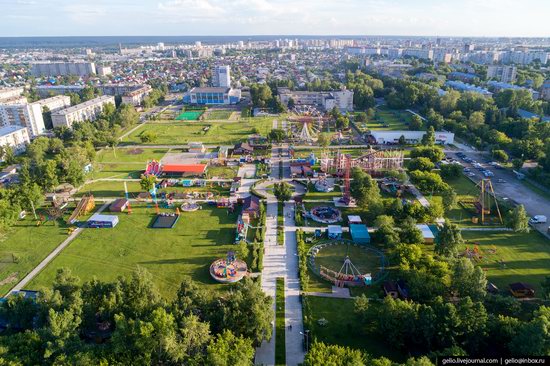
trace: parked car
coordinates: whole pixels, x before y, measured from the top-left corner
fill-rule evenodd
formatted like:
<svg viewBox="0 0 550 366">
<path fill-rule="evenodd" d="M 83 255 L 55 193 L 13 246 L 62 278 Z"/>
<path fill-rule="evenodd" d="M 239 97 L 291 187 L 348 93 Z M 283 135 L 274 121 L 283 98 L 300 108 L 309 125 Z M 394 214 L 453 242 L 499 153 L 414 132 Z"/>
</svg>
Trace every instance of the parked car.
<svg viewBox="0 0 550 366">
<path fill-rule="evenodd" d="M 547 221 L 547 217 L 544 215 L 534 215 L 529 221 L 530 224 L 537 224 L 546 223 Z"/>
</svg>

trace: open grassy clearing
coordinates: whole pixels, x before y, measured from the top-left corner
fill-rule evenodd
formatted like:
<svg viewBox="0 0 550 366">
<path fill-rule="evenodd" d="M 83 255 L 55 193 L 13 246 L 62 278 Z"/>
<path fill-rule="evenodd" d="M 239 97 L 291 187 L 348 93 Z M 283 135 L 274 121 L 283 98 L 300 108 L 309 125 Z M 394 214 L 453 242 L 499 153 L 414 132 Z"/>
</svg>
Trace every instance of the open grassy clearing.
<svg viewBox="0 0 550 366">
<path fill-rule="evenodd" d="M 382 107 L 375 110 L 375 117 L 367 119 L 367 122 L 355 122 L 356 126 L 362 131 L 371 130 L 393 131 L 398 130 L 408 130 L 408 125 L 412 118 L 412 114 L 403 110 L 393 110 Z"/>
<path fill-rule="evenodd" d="M 37 265 L 68 236 L 68 225 L 66 225 L 64 220 L 53 221 L 47 221 L 37 227 L 37 222 L 31 212 L 22 220 L 20 220 L 1 238 L 0 245 L 0 292 L 3 295 Z M 64 219 L 68 219 L 75 207 L 77 203 L 70 203 L 65 212 Z M 37 209 L 37 216 L 43 215 L 47 219 L 47 213 L 45 209 Z"/>
<path fill-rule="evenodd" d="M 338 299 L 307 296 L 309 314 L 307 311 L 304 317 L 305 321 L 304 327 L 310 330 L 311 341 L 315 340 L 324 342 L 328 344 L 334 344 L 362 350 L 374 357 L 387 357 L 396 362 L 402 362 L 407 357 L 396 350 L 392 348 L 380 340 L 377 336 L 362 328 L 361 324 L 354 311 L 354 300 Z M 324 319 L 329 322 L 324 326 L 318 323 L 319 319 Z M 370 306 L 374 309 L 378 304 L 372 301 Z"/>
<path fill-rule="evenodd" d="M 517 233 L 506 231 L 487 232 L 463 231 L 462 235 L 466 243 L 461 251 L 467 246 L 472 250 L 477 243 L 481 258 L 473 261 L 485 270 L 489 281 L 493 282 L 501 290 L 506 291 L 509 284 L 515 282 L 526 282 L 534 286 L 540 296 L 540 284 L 546 276 L 550 276 L 550 241 L 535 230 L 528 233 Z"/>
<path fill-rule="evenodd" d="M 267 135 L 271 129 L 272 125 L 272 119 L 266 118 L 251 118 L 246 120 L 238 122 L 166 122 L 145 124 L 124 139 L 123 142 L 132 143 L 141 143 L 140 135 L 146 131 L 150 131 L 156 134 L 157 138 L 152 142 L 147 144 L 154 145 L 185 144 L 191 142 L 199 141 L 208 144 L 231 145 L 245 140 L 257 130 L 263 135 Z"/>
<path fill-rule="evenodd" d="M 78 197 L 90 193 L 97 197 L 124 197 L 125 194 L 123 181 L 97 181 L 95 182 L 84 185 L 76 195 Z M 166 192 L 212 192 L 218 194 L 229 195 L 229 183 L 222 184 L 222 187 L 216 183 L 210 183 L 212 184 L 206 187 L 184 187 L 180 186 L 170 187 L 158 190 L 159 193 Z M 143 192 L 138 181 L 126 181 L 130 198 L 135 198 L 139 193 Z"/>
<path fill-rule="evenodd" d="M 168 151 L 168 149 L 144 148 L 142 149 L 138 147 L 136 148 L 118 148 L 114 151 L 111 149 L 104 149 L 99 151 L 96 155 L 96 162 L 101 163 L 141 163 L 144 165 L 149 160 L 160 160 Z"/>
<path fill-rule="evenodd" d="M 212 110 L 208 111 L 206 116 L 206 120 L 225 120 L 229 119 L 233 111 L 229 110 Z"/>
<path fill-rule="evenodd" d="M 155 209 L 142 206 L 135 206 L 131 215 L 125 213 L 119 214 L 120 222 L 114 229 L 87 229 L 76 239 L 32 281 L 29 287 L 35 289 L 51 286 L 58 268 L 63 267 L 70 268 L 75 275 L 86 281 L 96 277 L 105 281 L 112 281 L 121 275 L 128 275 L 140 265 L 152 273 L 155 283 L 166 298 L 173 298 L 183 277 L 189 277 L 201 284 L 207 285 L 213 290 L 221 290 L 224 286 L 210 278 L 209 267 L 213 260 L 226 256 L 227 252 L 234 249 L 235 224 L 238 214 L 228 214 L 226 210 L 206 207 L 196 212 L 184 212 L 173 229 L 153 229 L 149 227 L 155 215 Z"/>
</svg>

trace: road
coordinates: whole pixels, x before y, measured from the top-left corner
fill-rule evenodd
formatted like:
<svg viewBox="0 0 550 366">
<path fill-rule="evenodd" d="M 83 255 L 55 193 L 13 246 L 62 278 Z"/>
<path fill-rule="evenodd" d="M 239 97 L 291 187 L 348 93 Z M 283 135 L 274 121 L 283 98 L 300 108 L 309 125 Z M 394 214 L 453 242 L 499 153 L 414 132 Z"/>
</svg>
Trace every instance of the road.
<svg viewBox="0 0 550 366">
<path fill-rule="evenodd" d="M 550 202 L 544 197 L 538 194 L 522 184 L 516 177 L 514 173 L 507 169 L 496 169 L 487 163 L 491 161 L 486 153 L 475 151 L 462 152 L 468 157 L 480 163 L 483 168 L 490 171 L 495 175 L 490 178 L 496 195 L 504 200 L 509 200 L 515 203 L 523 205 L 530 216 L 539 215 L 544 215 L 550 218 Z M 447 155 L 458 160 L 466 168 L 470 169 L 473 176 L 469 177 L 475 182 L 477 182 L 486 177 L 470 163 L 463 161 L 458 157 L 456 152 L 448 152 Z M 548 225 L 542 224 L 532 226 L 537 230 L 547 236 Z M 502 183 L 498 183 L 500 179 Z M 471 192 L 475 195 L 477 193 Z"/>
</svg>

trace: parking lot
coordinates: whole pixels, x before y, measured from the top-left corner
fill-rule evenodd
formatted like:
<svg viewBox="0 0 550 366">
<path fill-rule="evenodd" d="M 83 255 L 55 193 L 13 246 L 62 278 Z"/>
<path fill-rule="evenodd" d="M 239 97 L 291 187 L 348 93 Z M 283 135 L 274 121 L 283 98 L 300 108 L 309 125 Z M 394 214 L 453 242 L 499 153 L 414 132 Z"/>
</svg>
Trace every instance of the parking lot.
<svg viewBox="0 0 550 366">
<path fill-rule="evenodd" d="M 511 202 L 515 204 L 523 204 L 529 216 L 542 215 L 550 218 L 550 202 L 545 198 L 526 187 L 516 178 L 515 174 L 508 169 L 501 168 L 486 156 L 478 152 L 448 152 L 447 156 L 459 162 L 465 169 L 464 174 L 476 183 L 485 178 L 491 179 L 495 193 L 500 199 Z M 532 226 L 547 236 L 548 224 L 538 224 Z"/>
</svg>

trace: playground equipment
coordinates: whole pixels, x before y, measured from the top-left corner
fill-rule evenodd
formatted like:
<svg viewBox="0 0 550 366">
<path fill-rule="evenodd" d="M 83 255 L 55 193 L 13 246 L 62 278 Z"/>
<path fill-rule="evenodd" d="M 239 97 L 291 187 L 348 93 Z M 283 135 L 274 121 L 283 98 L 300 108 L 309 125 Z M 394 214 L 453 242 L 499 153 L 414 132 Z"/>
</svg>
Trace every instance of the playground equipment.
<svg viewBox="0 0 550 366">
<path fill-rule="evenodd" d="M 187 201 L 189 202 L 184 202 L 181 206 L 181 210 L 187 212 L 191 212 L 199 210 L 201 207 L 200 205 L 193 201 Z"/>
<path fill-rule="evenodd" d="M 151 227 L 154 228 L 173 228 L 179 219 L 180 218 L 180 214 L 179 209 L 176 209 L 176 213 L 161 213 L 156 215 L 155 220 L 152 225 Z"/>
<path fill-rule="evenodd" d="M 495 193 L 490 179 L 481 179 L 472 190 L 479 190 L 479 194 L 475 197 L 468 198 L 468 196 L 472 196 L 474 195 L 469 193 L 459 200 L 460 205 L 466 209 L 474 209 L 478 216 L 472 217 L 472 222 L 477 224 L 480 220 L 482 225 L 489 222 L 490 216 L 496 212 L 496 219 L 499 224 L 503 224 L 503 220 Z"/>
<path fill-rule="evenodd" d="M 145 171 L 145 175 L 151 175 L 158 176 L 161 174 L 162 170 L 162 168 L 159 161 L 154 160 L 152 160 L 147 163 Z"/>
<path fill-rule="evenodd" d="M 244 240 L 246 241 L 248 229 L 248 225 L 244 222 L 242 216 L 239 216 L 238 220 L 237 221 L 237 227 L 236 232 L 235 243 L 239 243 L 239 242 Z"/>
<path fill-rule="evenodd" d="M 81 199 L 77 205 L 75 209 L 67 221 L 72 224 L 77 221 L 77 219 L 81 216 L 86 214 L 92 211 L 95 207 L 95 203 L 93 195 L 89 194 L 91 195 L 84 195 Z"/>
<path fill-rule="evenodd" d="M 317 222 L 328 224 L 333 224 L 342 221 L 342 216 L 340 210 L 332 207 L 326 206 L 317 206 L 311 209 L 308 216 L 313 220 Z"/>
<path fill-rule="evenodd" d="M 210 269 L 210 274 L 212 278 L 218 282 L 223 283 L 234 283 L 240 281 L 247 273 L 247 266 L 245 262 L 236 258 L 235 253 L 230 250 L 227 254 L 226 258 L 221 258 L 216 260 L 211 264 Z"/>
<path fill-rule="evenodd" d="M 381 171 L 394 170 L 403 170 L 404 156 L 404 150 L 375 150 L 371 148 L 368 152 L 356 158 L 352 158 L 348 155 L 338 151 L 333 157 L 328 153 L 324 153 L 320 159 L 321 171 L 328 173 L 335 174 L 339 176 L 344 176 L 348 164 L 350 164 L 351 168 L 358 167 L 366 171 L 370 174 L 375 174 Z"/>
<path fill-rule="evenodd" d="M 345 159 L 345 163 L 344 184 L 344 190 L 342 200 L 340 201 L 346 205 L 349 205 L 351 202 L 350 176 L 351 172 L 351 156 L 347 155 Z"/>
<path fill-rule="evenodd" d="M 346 287 L 369 286 L 378 283 L 384 279 L 387 274 L 385 269 L 388 265 L 385 255 L 379 250 L 371 246 L 362 246 L 359 248 L 377 256 L 380 258 L 380 266 L 374 274 L 368 273 L 362 273 L 353 263 L 349 251 L 351 245 L 355 245 L 351 241 L 345 240 L 341 240 L 336 242 L 330 241 L 315 245 L 308 251 L 308 266 L 317 275 L 339 287 Z M 316 264 L 316 256 L 326 248 L 333 248 L 336 246 L 343 246 L 346 245 L 346 252 L 343 263 L 338 271 L 324 266 Z"/>
<path fill-rule="evenodd" d="M 319 177 L 316 183 L 315 184 L 315 190 L 318 192 L 330 192 L 334 191 L 334 184 L 330 183 L 326 178 L 327 177 Z"/>
</svg>

